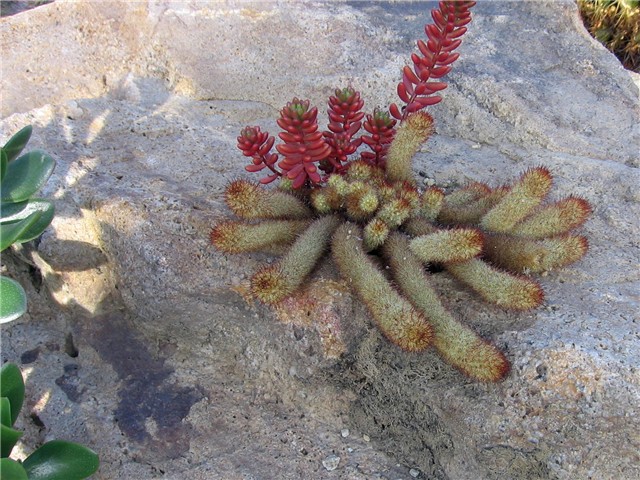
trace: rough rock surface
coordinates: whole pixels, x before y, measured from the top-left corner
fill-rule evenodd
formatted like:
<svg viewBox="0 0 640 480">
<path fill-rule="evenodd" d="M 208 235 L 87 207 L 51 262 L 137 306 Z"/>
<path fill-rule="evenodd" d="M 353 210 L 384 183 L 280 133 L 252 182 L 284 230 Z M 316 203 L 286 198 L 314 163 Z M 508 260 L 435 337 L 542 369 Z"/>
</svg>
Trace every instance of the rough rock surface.
<svg viewBox="0 0 640 480">
<path fill-rule="evenodd" d="M 442 103 L 432 108 L 440 133 L 419 153 L 414 170 L 444 186 L 477 180 L 499 185 L 531 166 L 546 164 L 556 176 L 556 195 L 581 194 L 596 207 L 584 230 L 592 247 L 585 260 L 543 278 L 547 303 L 533 312 L 514 314 L 483 304 L 442 274 L 435 277 L 452 312 L 503 348 L 514 366 L 507 380 L 495 386 L 470 382 L 429 352 L 417 356 L 400 352 L 372 327 L 363 308 L 345 292 L 330 264 L 316 275 L 327 292 L 327 304 L 302 307 L 283 323 L 265 307 L 246 303 L 236 289 L 269 255 L 222 256 L 207 244 L 211 224 L 228 215 L 220 195 L 229 180 L 246 174 L 234 138 L 244 125 L 258 125 L 274 133 L 277 110 L 294 96 L 309 98 L 322 109 L 332 88 L 349 83 L 361 91 L 369 109 L 392 102 L 399 73 L 426 21 L 430 4 L 393 2 L 310 3 L 250 2 L 56 2 L 2 20 L 2 142 L 26 123 L 35 125 L 31 148 L 44 148 L 59 161 L 44 194 L 56 199 L 57 217 L 41 240 L 19 252 L 2 254 L 3 271 L 22 282 L 29 296 L 29 314 L 2 329 L 2 361 L 18 362 L 27 377 L 27 402 L 20 420 L 26 453 L 48 438 L 67 438 L 87 444 L 101 455 L 100 479 L 190 478 L 195 479 L 410 479 L 640 479 L 640 309 L 639 292 L 640 216 L 640 110 L 637 79 L 584 31 L 573 2 L 490 2 L 478 5 Z M 325 356 L 321 322 L 337 322 L 345 332 L 346 350 L 339 358 Z"/>
</svg>

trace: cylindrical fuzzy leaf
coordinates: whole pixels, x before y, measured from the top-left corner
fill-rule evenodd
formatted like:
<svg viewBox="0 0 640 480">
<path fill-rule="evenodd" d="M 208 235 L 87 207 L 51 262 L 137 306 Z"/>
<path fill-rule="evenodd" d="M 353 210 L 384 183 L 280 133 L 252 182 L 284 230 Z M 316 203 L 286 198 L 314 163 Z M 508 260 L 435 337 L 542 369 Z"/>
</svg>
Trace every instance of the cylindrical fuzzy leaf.
<svg viewBox="0 0 640 480">
<path fill-rule="evenodd" d="M 481 224 L 484 229 L 495 232 L 508 232 L 519 222 L 530 214 L 542 201 L 549 191 L 552 185 L 552 177 L 548 169 L 540 166 L 529 170 L 523 174 L 501 201 L 482 218 Z"/>
<path fill-rule="evenodd" d="M 347 279 L 367 307 L 377 325 L 386 337 L 401 348 L 408 351 L 421 351 L 431 344 L 433 335 L 433 328 L 419 312 L 403 297 L 393 287 L 364 251 L 362 247 L 362 231 L 357 225 L 348 223 L 340 226 L 335 232 L 332 243 L 332 249 L 333 257 L 343 277 Z"/>
<path fill-rule="evenodd" d="M 371 165 L 361 160 L 355 160 L 348 164 L 348 169 L 346 173 L 346 178 L 350 181 L 357 181 L 355 180 L 366 181 L 370 180 L 373 182 L 381 181 L 384 176 L 383 170 L 379 167 Z"/>
<path fill-rule="evenodd" d="M 478 229 L 452 229 L 450 230 L 443 230 L 433 233 L 416 237 L 409 243 L 410 249 L 422 262 L 431 262 L 438 263 L 459 262 L 472 258 L 478 255 L 482 252 L 483 244 L 483 235 Z"/>
<path fill-rule="evenodd" d="M 583 257 L 588 249 L 588 244 L 586 238 L 582 236 L 566 235 L 541 240 L 505 235 L 487 235 L 485 255 L 496 265 L 518 273 L 541 273 L 573 263 Z"/>
<path fill-rule="evenodd" d="M 520 222 L 511 229 L 510 233 L 521 236 L 540 239 L 566 233 L 573 229 L 578 227 L 583 224 L 592 212 L 591 207 L 587 201 L 581 198 L 573 197 L 569 197 L 549 205 Z"/>
<path fill-rule="evenodd" d="M 383 221 L 377 218 L 373 218 L 365 227 L 363 233 L 363 247 L 365 251 L 371 251 L 376 249 L 384 243 L 390 231 L 388 225 Z"/>
<path fill-rule="evenodd" d="M 521 276 L 517 276 L 493 267 L 481 260 L 475 258 L 462 262 L 448 264 L 444 267 L 460 281 L 468 285 L 487 301 L 502 307 L 519 310 L 525 310 L 537 307 L 541 304 L 544 298 L 544 293 L 541 287 L 537 282 Z"/>
<path fill-rule="evenodd" d="M 466 203 L 454 204 L 448 201 L 449 196 L 445 197 L 445 202 L 437 218 L 438 222 L 448 225 L 464 224 L 473 225 L 479 223 L 482 217 L 501 200 L 507 193 L 509 189 L 505 187 L 501 187 L 493 190 L 486 194 Z"/>
<path fill-rule="evenodd" d="M 469 204 L 469 203 L 487 195 L 491 192 L 491 188 L 485 184 L 480 182 L 473 182 L 469 184 L 457 189 L 446 195 L 445 202 L 446 206 L 450 207 L 453 206 L 461 206 Z"/>
<path fill-rule="evenodd" d="M 373 186 L 363 182 L 353 182 L 351 190 L 345 199 L 346 214 L 351 219 L 355 221 L 362 221 L 370 218 L 377 209 L 379 204 L 379 199 Z"/>
<path fill-rule="evenodd" d="M 403 226 L 403 230 L 410 235 L 415 237 L 423 235 L 426 235 L 437 232 L 439 229 L 438 227 L 424 218 L 415 217 L 408 220 Z"/>
<path fill-rule="evenodd" d="M 274 190 L 268 190 L 254 183 L 240 179 L 230 183 L 225 192 L 225 201 L 234 214 L 243 219 L 293 219 L 310 218 L 312 214 L 311 210 L 299 199 L 282 191 Z"/>
<path fill-rule="evenodd" d="M 393 198 L 382 205 L 375 216 L 377 218 L 385 222 L 390 228 L 395 228 L 401 225 L 411 214 L 413 209 L 409 200 L 401 198 Z"/>
<path fill-rule="evenodd" d="M 221 222 L 213 228 L 210 234 L 211 243 L 219 250 L 228 253 L 236 253 L 258 251 L 277 244 L 285 244 L 293 242 L 300 233 L 309 225 L 310 221 L 300 220 L 264 220 L 259 223 L 253 224 L 235 221 L 229 221 Z"/>
<path fill-rule="evenodd" d="M 268 266 L 258 271 L 251 279 L 251 291 L 261 301 L 268 304 L 277 303 L 293 293 L 302 283 L 312 270 L 324 252 L 330 241 L 333 232 L 340 222 L 339 216 L 324 216 L 314 221 L 297 239 L 286 254 L 276 264 Z"/>
<path fill-rule="evenodd" d="M 394 278 L 401 290 L 416 308 L 426 316 L 434 329 L 434 346 L 445 361 L 474 379 L 493 382 L 501 380 L 509 372 L 509 364 L 504 355 L 494 346 L 477 335 L 473 330 L 456 320 L 445 308 L 432 287 L 419 259 L 408 249 L 408 240 L 402 235 L 396 233 L 391 235 L 385 244 L 383 252 L 390 265 Z"/>
<path fill-rule="evenodd" d="M 424 112 L 417 112 L 408 116 L 404 122 L 398 127 L 396 134 L 389 148 L 386 167 L 387 171 L 387 178 L 392 181 L 401 180 L 412 182 L 414 181 L 412 169 L 412 160 L 417 150 L 427 139 L 434 132 L 433 122 L 433 118 L 428 114 Z"/>
<path fill-rule="evenodd" d="M 430 187 L 424 191 L 421 197 L 420 215 L 427 220 L 432 221 L 436 219 L 442 207 L 445 196 L 443 190 L 437 187 Z"/>
<path fill-rule="evenodd" d="M 342 208 L 343 198 L 332 185 L 326 185 L 328 186 L 312 189 L 310 195 L 311 203 L 316 211 L 321 214 L 326 214 L 339 209 Z"/>
</svg>

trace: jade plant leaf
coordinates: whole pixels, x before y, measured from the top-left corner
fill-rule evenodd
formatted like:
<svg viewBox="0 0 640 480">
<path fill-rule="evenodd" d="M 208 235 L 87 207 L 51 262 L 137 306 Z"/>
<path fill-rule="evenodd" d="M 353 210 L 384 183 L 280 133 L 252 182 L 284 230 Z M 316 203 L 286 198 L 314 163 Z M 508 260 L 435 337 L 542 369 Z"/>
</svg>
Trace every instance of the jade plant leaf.
<svg viewBox="0 0 640 480">
<path fill-rule="evenodd" d="M 12 427 L 11 410 L 11 406 L 8 397 L 0 397 L 0 424 L 8 427 Z"/>
<path fill-rule="evenodd" d="M 2 298 L 2 302 L 0 305 L 0 324 L 12 321 L 20 317 L 26 312 L 27 306 L 27 298 L 24 290 L 19 283 L 9 278 L 0 275 L 0 297 Z"/>
<path fill-rule="evenodd" d="M 4 458 L 8 457 L 16 443 L 22 435 L 23 433 L 10 427 L 4 425 L 0 425 L 0 456 Z"/>
<path fill-rule="evenodd" d="M 28 480 L 27 473 L 22 464 L 14 460 L 7 458 L 2 458 L 0 461 L 0 471 L 2 475 L 2 480 Z"/>
<path fill-rule="evenodd" d="M 8 158 L 4 148 L 0 150 L 0 182 L 4 179 L 8 165 Z"/>
<path fill-rule="evenodd" d="M 25 218 L 14 222 L 0 223 L 0 251 L 4 250 L 14 243 L 20 243 L 23 234 L 27 234 L 32 231 L 35 225 L 40 223 L 40 218 L 44 213 L 40 211 L 35 211 Z"/>
<path fill-rule="evenodd" d="M 11 137 L 3 147 L 2 147 L 5 152 L 7 156 L 7 161 L 10 162 L 17 158 L 24 148 L 28 142 L 30 138 L 32 131 L 32 126 L 30 125 L 23 128 Z"/>
<path fill-rule="evenodd" d="M 2 190 L 1 201 L 18 202 L 22 202 L 28 199 L 41 188 L 42 188 L 52 173 L 55 167 L 55 161 L 45 152 L 38 150 L 34 150 L 18 158 L 12 162 L 9 162 L 1 185 Z"/>
<path fill-rule="evenodd" d="M 6 363 L 0 370 L 0 397 L 6 397 L 9 401 L 11 408 L 11 426 L 15 423 L 23 403 L 25 390 L 25 384 L 20 369 L 14 363 Z M 4 291 L 2 297 L 4 301 Z M 7 277 L 1 277 L 3 280 Z"/>
<path fill-rule="evenodd" d="M 24 230 L 20 234 L 12 243 L 21 243 L 32 240 L 40 236 L 51 222 L 55 213 L 55 208 L 53 203 L 49 200 L 38 198 L 34 198 L 24 202 L 14 203 L 1 203 L 0 208 L 1 213 L 0 220 L 2 224 L 15 222 L 24 220 L 34 213 L 39 212 L 40 214 L 37 220 Z M 4 241 L 1 246 L 4 247 Z"/>
<path fill-rule="evenodd" d="M 86 478 L 98 470 L 99 459 L 96 453 L 89 449 L 76 443 L 59 440 L 54 440 L 44 444 L 23 461 L 23 465 L 28 475 L 29 480 L 78 480 Z"/>
</svg>

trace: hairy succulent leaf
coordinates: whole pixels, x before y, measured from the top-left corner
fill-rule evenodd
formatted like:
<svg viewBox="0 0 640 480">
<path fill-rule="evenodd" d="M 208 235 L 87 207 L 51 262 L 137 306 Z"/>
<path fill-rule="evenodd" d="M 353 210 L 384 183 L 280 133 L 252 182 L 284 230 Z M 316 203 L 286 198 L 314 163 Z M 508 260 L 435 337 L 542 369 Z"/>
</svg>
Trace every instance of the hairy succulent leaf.
<svg viewBox="0 0 640 480">
<path fill-rule="evenodd" d="M 362 231 L 356 224 L 344 223 L 336 230 L 332 242 L 332 249 L 333 257 L 343 277 L 347 279 L 363 301 L 382 332 L 391 341 L 403 349 L 410 351 L 419 351 L 424 349 L 432 342 L 433 328 L 422 315 L 403 297 L 393 288 L 384 276 L 368 257 L 362 247 Z"/>
<path fill-rule="evenodd" d="M 255 224 L 233 221 L 225 221 L 220 223 L 213 228 L 210 235 L 211 242 L 218 250 L 228 253 L 237 253 L 263 250 L 268 247 L 279 244 L 287 244 L 293 242 L 300 233 L 309 225 L 310 221 L 300 220 L 266 220 Z"/>
<path fill-rule="evenodd" d="M 324 216 L 314 221 L 303 234 L 299 236 L 290 249 L 276 264 L 265 267 L 257 272 L 251 279 L 251 291 L 258 299 L 268 304 L 277 303 L 294 292 L 303 282 L 310 273 L 328 246 L 332 234 L 339 223 L 339 218 L 335 216 Z"/>
<path fill-rule="evenodd" d="M 265 219 L 310 218 L 312 214 L 307 206 L 297 198 L 287 193 L 276 190 L 266 190 L 251 182 L 244 180 L 237 180 L 230 183 L 225 192 L 225 201 L 229 208 L 239 217 L 245 219 Z"/>
<path fill-rule="evenodd" d="M 517 276 L 495 268 L 479 259 L 471 259 L 463 262 L 447 264 L 446 269 L 462 282 L 470 286 L 487 301 L 502 307 L 518 310 L 527 310 L 537 307 L 542 303 L 544 296 L 543 290 L 538 283 L 522 276 Z"/>
<path fill-rule="evenodd" d="M 395 232 L 384 245 L 384 252 L 397 282 L 402 291 L 416 308 L 422 312 L 434 328 L 434 346 L 443 359 L 469 376 L 481 381 L 499 381 L 509 372 L 509 363 L 501 352 L 494 346 L 477 335 L 473 330 L 456 320 L 444 307 L 423 268 L 420 259 L 410 252 L 408 239 Z"/>
</svg>

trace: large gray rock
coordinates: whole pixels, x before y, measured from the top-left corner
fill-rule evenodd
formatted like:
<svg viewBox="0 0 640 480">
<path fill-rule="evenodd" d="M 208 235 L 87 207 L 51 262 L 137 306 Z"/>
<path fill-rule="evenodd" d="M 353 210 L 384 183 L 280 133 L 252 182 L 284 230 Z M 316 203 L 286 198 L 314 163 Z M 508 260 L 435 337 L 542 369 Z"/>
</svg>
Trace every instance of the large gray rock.
<svg viewBox="0 0 640 480">
<path fill-rule="evenodd" d="M 321 299 L 304 299 L 285 313 L 246 303 L 239 293 L 243 281 L 272 255 L 228 256 L 214 251 L 207 242 L 210 226 L 228 214 L 220 196 L 228 180 L 247 175 L 234 139 L 243 125 L 259 125 L 275 134 L 277 110 L 294 96 L 309 98 L 322 109 L 333 88 L 349 83 L 361 91 L 369 109 L 392 102 L 399 72 L 429 16 L 426 3 L 281 4 L 277 3 L 57 2 L 2 20 L 2 140 L 29 122 L 35 126 L 31 148 L 46 148 L 59 162 L 45 193 L 56 200 L 57 218 L 36 246 L 18 253 L 34 263 L 30 267 L 13 254 L 2 255 L 3 268 L 28 287 L 30 313 L 2 329 L 2 359 L 18 362 L 27 376 L 27 403 L 21 419 L 27 453 L 44 439 L 66 437 L 89 445 L 101 455 L 102 466 L 95 478 L 289 478 L 396 479 L 422 472 L 422 479 L 640 478 L 638 279 L 640 198 L 638 81 L 584 31 L 573 2 L 492 2 L 478 6 L 441 104 L 431 108 L 440 132 L 416 158 L 415 171 L 448 186 L 474 179 L 500 185 L 531 166 L 545 164 L 554 172 L 557 197 L 573 193 L 588 198 L 596 211 L 584 228 L 591 250 L 583 261 L 543 278 L 547 303 L 536 311 L 516 315 L 481 303 L 442 274 L 435 277 L 447 306 L 460 318 L 507 351 L 514 368 L 506 380 L 494 386 L 470 382 L 431 353 L 407 355 L 385 341 L 327 264 L 314 278 Z M 329 328 L 342 332 L 341 341 L 330 343 Z"/>
</svg>

